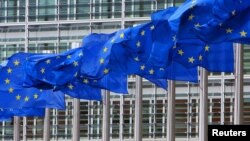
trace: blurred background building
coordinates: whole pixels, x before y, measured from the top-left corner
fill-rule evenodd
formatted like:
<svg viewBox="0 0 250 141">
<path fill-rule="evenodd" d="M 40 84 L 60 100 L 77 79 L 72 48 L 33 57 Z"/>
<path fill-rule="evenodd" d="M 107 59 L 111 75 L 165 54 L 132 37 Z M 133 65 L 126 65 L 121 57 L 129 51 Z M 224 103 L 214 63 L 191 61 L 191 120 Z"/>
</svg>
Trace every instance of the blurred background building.
<svg viewBox="0 0 250 141">
<path fill-rule="evenodd" d="M 0 0 L 0 60 L 2 61 L 11 55 L 20 51 L 24 51 L 26 46 L 28 51 L 36 53 L 45 52 L 59 53 L 70 49 L 73 42 L 81 42 L 82 38 L 91 32 L 100 33 L 107 33 L 148 21 L 152 12 L 175 5 L 176 6 L 180 5 L 185 0 L 99 0 Z M 166 140 L 167 108 L 167 92 L 155 86 L 147 81 L 143 81 L 143 140 Z M 176 134 L 177 140 L 188 140 L 197 139 L 198 135 L 199 89 L 199 85 L 185 82 L 176 82 Z M 210 73 L 209 78 L 209 124 L 233 124 L 234 78 L 233 74 Z M 134 76 L 129 76 L 129 94 L 123 96 L 112 93 L 111 98 L 111 113 L 110 124 L 111 140 L 133 140 L 134 134 L 134 111 L 135 81 Z M 102 102 L 86 101 L 82 100 L 80 114 L 80 135 L 82 140 L 101 140 L 102 132 Z M 72 136 L 72 109 L 73 102 L 72 98 L 67 97 L 67 107 L 66 111 L 51 110 L 51 140 L 71 140 Z M 244 124 L 250 124 L 250 47 L 244 46 Z M 43 131 L 43 118 L 28 118 L 27 125 L 23 127 L 27 129 L 27 136 L 28 140 L 41 140 Z M 13 136 L 13 122 L 2 122 L 0 125 L 0 140 L 12 140 Z M 122 5 L 126 7 L 122 12 Z"/>
</svg>

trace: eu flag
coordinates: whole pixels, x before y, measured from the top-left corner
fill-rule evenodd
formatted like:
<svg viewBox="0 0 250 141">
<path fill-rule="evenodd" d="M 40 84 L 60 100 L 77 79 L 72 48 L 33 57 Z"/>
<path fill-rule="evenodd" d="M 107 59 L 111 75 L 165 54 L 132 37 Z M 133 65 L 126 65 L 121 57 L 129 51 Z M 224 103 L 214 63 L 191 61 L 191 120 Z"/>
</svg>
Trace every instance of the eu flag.
<svg viewBox="0 0 250 141">
<path fill-rule="evenodd" d="M 60 54 L 43 54 L 33 55 L 29 57 L 28 56 L 27 62 L 25 66 L 25 70 L 28 76 L 27 77 L 25 83 L 26 86 L 36 86 L 40 84 L 42 82 L 55 86 L 61 86 L 67 84 L 67 83 L 72 81 L 75 77 L 73 76 L 79 71 L 80 65 L 80 59 L 81 59 L 83 55 L 82 48 L 77 48 L 65 52 Z"/>
<path fill-rule="evenodd" d="M 188 39 L 190 40 L 183 40 L 178 42 L 177 45 L 178 48 L 175 49 L 173 53 L 173 60 L 180 63 L 181 64 L 188 68 L 191 67 L 200 66 L 205 68 L 209 71 L 216 72 L 233 72 L 234 70 L 234 61 L 233 44 L 231 43 L 211 44 L 207 44 L 200 40 L 192 40 Z"/>
<path fill-rule="evenodd" d="M 27 88 L 23 87 L 23 85 L 25 74 L 24 67 L 24 63 L 28 57 L 32 55 L 33 54 L 23 53 L 19 53 L 12 55 L 7 61 L 7 62 L 0 70 L 1 75 L 0 76 L 0 97 L 1 101 L 0 106 L 2 108 L 15 108 L 13 109 L 26 107 L 39 108 L 50 108 L 65 109 L 65 101 L 64 94 L 61 92 L 54 92 L 51 90 L 46 90 L 34 88 L 33 87 Z"/>
</svg>

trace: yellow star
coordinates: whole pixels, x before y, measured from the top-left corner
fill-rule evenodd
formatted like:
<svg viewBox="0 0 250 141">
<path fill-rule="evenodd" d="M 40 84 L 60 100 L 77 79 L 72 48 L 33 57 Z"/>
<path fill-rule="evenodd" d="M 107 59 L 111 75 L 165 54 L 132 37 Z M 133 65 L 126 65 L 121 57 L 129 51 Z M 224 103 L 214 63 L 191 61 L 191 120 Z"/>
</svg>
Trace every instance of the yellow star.
<svg viewBox="0 0 250 141">
<path fill-rule="evenodd" d="M 226 33 L 232 33 L 233 30 L 231 28 L 227 28 L 229 29 L 226 29 Z"/>
<path fill-rule="evenodd" d="M 121 33 L 120 36 L 120 38 L 124 38 L 124 33 Z"/>
<path fill-rule="evenodd" d="M 83 83 L 88 84 L 89 83 L 88 79 L 84 79 L 83 82 Z"/>
<path fill-rule="evenodd" d="M 141 31 L 141 36 L 144 36 L 145 35 L 145 31 L 143 31 L 145 30 Z"/>
<path fill-rule="evenodd" d="M 103 64 L 104 63 L 104 59 L 102 58 L 99 60 L 100 64 Z"/>
<path fill-rule="evenodd" d="M 45 73 L 45 68 L 43 68 L 39 71 L 43 74 Z"/>
<path fill-rule="evenodd" d="M 176 35 L 175 35 L 172 37 L 173 41 L 176 41 Z"/>
<path fill-rule="evenodd" d="M 188 21 L 189 19 L 190 21 L 194 19 L 192 18 L 196 17 L 192 14 L 188 17 Z"/>
<path fill-rule="evenodd" d="M 33 97 L 34 95 L 34 99 L 38 99 L 38 94 L 34 94 Z"/>
<path fill-rule="evenodd" d="M 182 56 L 184 54 L 183 50 L 178 50 L 178 54 Z"/>
<path fill-rule="evenodd" d="M 138 62 L 139 61 L 139 57 L 135 57 L 134 60 Z"/>
<path fill-rule="evenodd" d="M 201 25 L 198 23 L 194 25 L 196 28 L 199 28 Z"/>
<path fill-rule="evenodd" d="M 231 12 L 233 17 L 234 16 L 236 15 L 236 10 L 234 10 Z"/>
<path fill-rule="evenodd" d="M 156 29 L 155 28 L 155 26 L 153 25 L 149 28 L 152 30 Z"/>
<path fill-rule="evenodd" d="M 16 97 L 16 100 L 20 100 L 21 98 L 22 97 L 18 94 Z"/>
<path fill-rule="evenodd" d="M 10 80 L 7 78 L 6 77 L 5 82 L 6 84 L 10 84 Z"/>
<path fill-rule="evenodd" d="M 13 88 L 9 88 L 8 92 L 9 90 L 9 93 L 13 93 L 14 89 Z"/>
<path fill-rule="evenodd" d="M 247 31 L 246 33 L 243 29 L 240 33 L 241 37 L 246 37 L 247 33 Z"/>
<path fill-rule="evenodd" d="M 24 102 L 28 102 L 29 101 L 29 97 L 27 95 L 24 100 L 26 101 Z"/>
<path fill-rule="evenodd" d="M 136 44 L 137 47 L 140 47 L 141 45 L 140 41 L 139 40 Z"/>
<path fill-rule="evenodd" d="M 79 57 L 83 56 L 83 53 L 81 51 L 78 55 Z"/>
<path fill-rule="evenodd" d="M 107 52 L 108 48 L 106 46 L 103 50 L 103 52 Z"/>
<path fill-rule="evenodd" d="M 46 59 L 46 64 L 50 64 L 51 62 L 51 60 L 49 58 L 47 61 Z"/>
<path fill-rule="evenodd" d="M 76 68 L 78 66 L 78 62 L 76 61 L 75 60 L 73 64 Z"/>
<path fill-rule="evenodd" d="M 209 47 L 210 48 L 207 44 L 205 47 L 205 51 L 209 51 Z"/>
<path fill-rule="evenodd" d="M 67 59 L 70 59 L 71 57 L 71 55 L 69 55 L 68 54 Z"/>
<path fill-rule="evenodd" d="M 141 68 L 139 69 L 144 70 L 145 69 L 145 65 L 143 65 L 139 67 Z"/>
<path fill-rule="evenodd" d="M 8 68 L 7 71 L 9 74 L 12 73 L 12 69 L 10 68 Z"/>
<path fill-rule="evenodd" d="M 14 63 L 15 66 L 18 66 L 20 63 L 17 59 Z"/>
<path fill-rule="evenodd" d="M 171 48 L 175 49 L 177 46 L 175 45 Z"/>
<path fill-rule="evenodd" d="M 104 74 L 108 74 L 109 73 L 109 69 L 104 69 L 103 73 L 104 71 Z"/>
<path fill-rule="evenodd" d="M 199 57 L 199 61 L 202 61 L 203 57 L 201 54 Z"/>
<path fill-rule="evenodd" d="M 195 59 L 193 57 L 189 57 L 191 58 L 187 58 L 190 60 L 187 62 L 191 63 L 194 63 Z"/>
<path fill-rule="evenodd" d="M 71 83 L 70 85 L 69 83 L 68 88 L 72 90 L 74 87 Z"/>
<path fill-rule="evenodd" d="M 112 38 L 111 43 L 114 43 L 115 41 L 115 39 L 113 39 Z"/>
<path fill-rule="evenodd" d="M 153 75 L 154 74 L 154 70 L 152 69 L 150 69 L 149 72 L 149 74 Z"/>
<path fill-rule="evenodd" d="M 76 72 L 74 75 L 74 77 L 77 77 L 78 73 Z"/>
</svg>

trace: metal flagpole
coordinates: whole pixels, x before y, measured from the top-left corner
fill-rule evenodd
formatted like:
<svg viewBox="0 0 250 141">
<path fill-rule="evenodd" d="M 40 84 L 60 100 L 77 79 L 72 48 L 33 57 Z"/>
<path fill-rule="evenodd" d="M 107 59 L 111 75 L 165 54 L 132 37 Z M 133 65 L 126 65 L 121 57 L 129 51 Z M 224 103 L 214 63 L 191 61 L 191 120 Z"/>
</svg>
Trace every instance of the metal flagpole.
<svg viewBox="0 0 250 141">
<path fill-rule="evenodd" d="M 48 108 L 46 108 L 45 111 L 44 123 L 43 136 L 43 140 L 46 141 L 50 141 L 50 109 Z"/>
<path fill-rule="evenodd" d="M 103 141 L 110 141 L 110 91 L 106 90 L 104 90 L 103 99 L 103 118 L 102 125 L 103 123 L 102 131 L 102 135 Z"/>
<path fill-rule="evenodd" d="M 27 141 L 27 117 L 23 117 L 23 141 Z"/>
<path fill-rule="evenodd" d="M 220 119 L 221 125 L 224 125 L 225 121 L 225 74 L 223 71 L 222 73 L 221 76 L 222 74 L 221 83 L 221 118 Z"/>
<path fill-rule="evenodd" d="M 200 93 L 199 114 L 199 141 L 208 141 L 208 109 L 208 71 L 206 69 L 202 68 L 200 68 Z"/>
<path fill-rule="evenodd" d="M 135 104 L 135 120 L 134 135 L 135 141 L 142 141 L 142 78 L 140 76 L 136 76 L 136 87 Z"/>
<path fill-rule="evenodd" d="M 243 45 L 241 44 L 236 44 L 235 49 L 236 53 L 235 54 L 236 58 L 235 67 L 235 94 L 234 111 L 234 124 L 237 125 L 242 124 L 243 122 L 243 112 L 242 114 L 243 106 Z"/>
<path fill-rule="evenodd" d="M 75 98 L 73 100 L 73 119 L 72 134 L 72 141 L 80 141 L 80 100 Z"/>
<path fill-rule="evenodd" d="M 120 120 L 119 133 L 119 140 L 122 141 L 123 141 L 123 137 L 124 127 L 123 129 L 124 123 L 124 117 L 123 119 L 124 113 L 124 106 L 123 108 L 124 104 L 124 96 L 122 95 L 120 95 L 120 117 L 119 122 Z M 121 5 L 122 5 L 121 16 L 122 20 L 121 18 L 121 28 L 124 29 L 125 27 L 125 20 L 124 22 L 125 18 L 125 0 L 120 1 L 122 2 Z"/>
<path fill-rule="evenodd" d="M 74 98 L 73 101 L 73 116 L 72 131 L 72 141 L 80 141 L 80 99 Z M 71 47 L 72 49 L 76 48 L 80 46 L 80 43 L 73 42 Z"/>
<path fill-rule="evenodd" d="M 175 82 L 172 80 L 168 80 L 168 105 L 167 109 L 168 107 L 167 114 L 167 141 L 175 141 Z"/>
<path fill-rule="evenodd" d="M 20 141 L 20 117 L 14 116 L 14 132 L 13 137 L 14 141 Z"/>
</svg>

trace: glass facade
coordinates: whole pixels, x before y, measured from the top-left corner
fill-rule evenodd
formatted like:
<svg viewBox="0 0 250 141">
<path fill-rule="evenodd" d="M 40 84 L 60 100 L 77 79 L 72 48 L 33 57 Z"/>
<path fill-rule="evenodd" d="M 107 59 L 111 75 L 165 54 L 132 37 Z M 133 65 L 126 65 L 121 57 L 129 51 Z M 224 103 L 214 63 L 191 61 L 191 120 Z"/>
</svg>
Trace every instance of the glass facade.
<svg viewBox="0 0 250 141">
<path fill-rule="evenodd" d="M 163 9 L 174 5 L 179 6 L 184 0 L 175 0 L 174 4 L 171 0 L 157 0 L 157 2 L 152 0 L 125 0 L 124 4 L 122 0 L 0 0 L 0 60 L 2 61 L 14 53 L 27 50 L 34 53 L 45 52 L 51 52 L 55 53 L 62 52 L 71 48 L 72 43 L 77 42 L 81 42 L 82 37 L 92 32 L 101 33 L 106 33 L 114 31 L 123 27 L 128 27 L 149 20 L 149 15 L 157 9 Z M 166 140 L 167 108 L 167 92 L 155 86 L 147 81 L 143 81 L 143 140 Z M 176 134 L 177 140 L 182 139 L 198 139 L 198 125 L 199 121 L 198 117 L 199 107 L 199 86 L 195 84 L 183 82 L 177 82 L 176 87 Z M 234 74 L 209 73 L 209 124 L 233 124 L 234 82 Z M 112 140 L 117 140 L 121 138 L 125 140 L 133 140 L 134 134 L 135 87 L 134 77 L 132 75 L 129 79 L 129 94 L 122 97 L 113 93 L 111 96 L 111 115 L 110 122 L 111 126 L 110 131 Z M 102 102 L 86 101 L 81 101 L 80 120 L 80 134 L 82 140 L 100 140 L 102 136 Z M 67 96 L 67 108 L 65 111 L 51 110 L 51 129 L 50 133 L 53 140 L 72 140 L 72 118 L 73 100 Z M 245 124 L 250 124 L 250 114 L 246 111 L 250 111 L 250 47 L 245 46 L 244 51 L 244 120 Z M 27 136 L 28 140 L 42 140 L 43 134 L 43 118 L 27 118 L 27 125 L 23 128 L 27 128 Z M 13 140 L 13 122 L 2 122 L 0 125 L 0 139 L 5 140 Z M 122 10 L 123 4 L 126 9 Z"/>
</svg>

